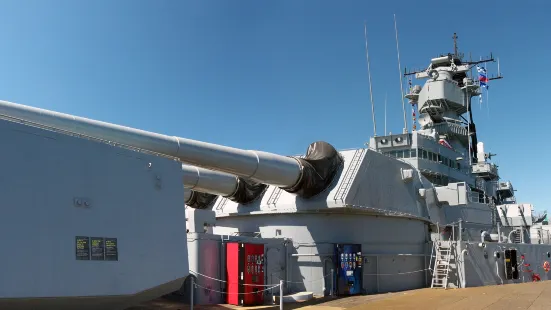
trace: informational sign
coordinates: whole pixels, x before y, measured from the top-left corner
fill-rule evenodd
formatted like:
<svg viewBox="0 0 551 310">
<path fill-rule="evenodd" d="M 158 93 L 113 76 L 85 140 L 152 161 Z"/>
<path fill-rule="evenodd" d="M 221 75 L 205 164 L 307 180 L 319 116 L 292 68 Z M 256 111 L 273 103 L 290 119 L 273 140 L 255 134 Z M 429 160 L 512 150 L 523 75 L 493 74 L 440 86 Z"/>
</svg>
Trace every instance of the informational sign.
<svg viewBox="0 0 551 310">
<path fill-rule="evenodd" d="M 91 237 L 91 260 L 100 260 L 100 261 L 105 259 L 104 252 L 105 254 L 105 249 L 104 238 L 100 237 Z"/>
<path fill-rule="evenodd" d="M 117 238 L 105 238 L 105 260 L 108 261 L 118 261 L 118 251 Z"/>
<path fill-rule="evenodd" d="M 117 238 L 92 237 L 82 236 L 76 236 L 76 259 L 79 260 L 106 261 L 118 261 L 118 249 Z"/>
<path fill-rule="evenodd" d="M 76 236 L 76 259 L 79 260 L 90 260 L 90 246 L 89 237 L 80 236 Z"/>
</svg>

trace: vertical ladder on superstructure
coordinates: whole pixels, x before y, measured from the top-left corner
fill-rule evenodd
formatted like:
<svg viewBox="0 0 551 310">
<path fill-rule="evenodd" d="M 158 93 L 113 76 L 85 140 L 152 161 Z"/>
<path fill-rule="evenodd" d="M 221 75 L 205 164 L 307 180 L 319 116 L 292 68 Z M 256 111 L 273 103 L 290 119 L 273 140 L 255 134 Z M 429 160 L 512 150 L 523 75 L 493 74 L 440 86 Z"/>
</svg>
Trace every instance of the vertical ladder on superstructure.
<svg viewBox="0 0 551 310">
<path fill-rule="evenodd" d="M 522 228 L 516 228 L 515 231 L 514 236 L 513 243 L 523 243 L 522 236 L 523 233 Z"/>
<path fill-rule="evenodd" d="M 362 148 L 356 151 L 352 159 L 341 183 L 335 194 L 334 199 L 336 201 L 343 201 L 343 200 L 351 186 L 360 167 L 362 162 L 363 156 L 366 150 Z"/>
<path fill-rule="evenodd" d="M 435 253 L 436 257 L 435 261 L 432 281 L 431 288 L 442 288 L 447 289 L 449 276 L 451 256 L 452 256 L 452 242 L 435 241 Z"/>
</svg>

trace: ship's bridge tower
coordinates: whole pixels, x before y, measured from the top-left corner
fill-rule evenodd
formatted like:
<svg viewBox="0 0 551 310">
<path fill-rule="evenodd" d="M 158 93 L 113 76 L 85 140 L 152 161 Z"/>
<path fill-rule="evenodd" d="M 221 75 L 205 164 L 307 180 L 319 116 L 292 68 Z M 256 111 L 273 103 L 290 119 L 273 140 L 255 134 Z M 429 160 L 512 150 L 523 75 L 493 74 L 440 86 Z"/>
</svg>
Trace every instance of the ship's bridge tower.
<svg viewBox="0 0 551 310">
<path fill-rule="evenodd" d="M 479 94 L 479 85 L 471 79 L 467 78 L 467 73 L 470 69 L 469 64 L 462 64 L 460 60 L 452 55 L 433 58 L 427 69 L 416 73 L 417 79 L 428 79 L 423 86 L 416 85 L 406 97 L 413 104 L 418 104 L 420 115 L 421 130 L 415 131 L 410 134 L 392 135 L 374 137 L 370 143 L 370 147 L 379 151 L 401 159 L 411 164 L 422 172 L 433 184 L 446 185 L 450 182 L 464 182 L 475 188 L 475 179 L 471 174 L 469 162 L 468 147 L 469 128 L 467 123 L 461 119 L 461 115 L 469 111 L 471 97 Z"/>
<path fill-rule="evenodd" d="M 472 189 L 481 193 L 493 195 L 496 188 L 487 188 L 489 183 L 496 184 L 495 180 L 499 179 L 496 166 L 486 162 L 482 156 L 481 165 L 477 165 L 479 156 L 477 136 L 471 108 L 471 97 L 481 95 L 481 84 L 469 74 L 473 67 L 483 63 L 495 61 L 492 57 L 475 61 L 463 61 L 462 56 L 458 54 L 456 38 L 454 34 L 455 53 L 444 55 L 431 59 L 429 66 L 422 70 L 406 72 L 404 76 L 415 75 L 416 79 L 425 80 L 423 85 L 410 85 L 410 92 L 405 96 L 413 106 L 418 106 L 420 129 L 412 132 L 396 135 L 374 136 L 369 143 L 370 148 L 395 157 L 411 164 L 433 183 L 439 185 L 445 185 L 449 183 L 466 182 Z M 487 80 L 502 78 L 498 76 Z"/>
<path fill-rule="evenodd" d="M 423 86 L 413 88 L 412 93 L 405 95 L 413 104 L 417 104 L 420 113 L 419 122 L 421 126 L 421 133 L 429 131 L 434 131 L 441 138 L 445 139 L 456 148 L 461 148 L 467 150 L 468 144 L 469 128 L 460 116 L 469 111 L 471 98 L 480 94 L 480 87 L 478 83 L 467 77 L 467 73 L 471 67 L 469 64 L 464 64 L 457 58 L 453 55 L 449 55 L 431 59 L 431 63 L 425 71 L 415 73 L 416 79 L 427 79 Z"/>
<path fill-rule="evenodd" d="M 477 140 L 476 129 L 473 119 L 471 105 L 471 97 L 481 95 L 481 83 L 472 79 L 468 73 L 476 65 L 494 61 L 493 56 L 473 62 L 463 61 L 457 53 L 457 45 L 456 38 L 454 34 L 455 54 L 442 55 L 432 59 L 428 67 L 423 70 L 405 73 L 405 76 L 415 75 L 416 79 L 427 79 L 422 87 L 417 85 L 411 89 L 410 93 L 406 95 L 412 105 L 418 105 L 419 114 L 419 123 L 421 127 L 419 133 L 424 134 L 435 135 L 460 152 L 465 151 L 469 156 L 469 164 L 478 162 Z M 499 75 L 486 80 L 491 80 L 503 78 Z M 462 116 L 468 112 L 468 119 Z"/>
</svg>

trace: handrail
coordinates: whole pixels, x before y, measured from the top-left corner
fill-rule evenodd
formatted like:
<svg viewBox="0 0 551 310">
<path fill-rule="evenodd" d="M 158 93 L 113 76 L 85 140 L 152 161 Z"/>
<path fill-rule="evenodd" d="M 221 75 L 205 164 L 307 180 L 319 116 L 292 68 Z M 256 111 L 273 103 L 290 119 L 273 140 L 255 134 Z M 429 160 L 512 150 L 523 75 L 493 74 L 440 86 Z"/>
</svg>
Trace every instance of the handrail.
<svg viewBox="0 0 551 310">
<path fill-rule="evenodd" d="M 433 242 L 431 249 L 431 254 L 428 268 L 432 276 L 434 273 L 432 267 L 432 263 L 434 251 L 435 251 L 436 244 L 437 243 L 433 241 L 432 244 Z"/>
</svg>

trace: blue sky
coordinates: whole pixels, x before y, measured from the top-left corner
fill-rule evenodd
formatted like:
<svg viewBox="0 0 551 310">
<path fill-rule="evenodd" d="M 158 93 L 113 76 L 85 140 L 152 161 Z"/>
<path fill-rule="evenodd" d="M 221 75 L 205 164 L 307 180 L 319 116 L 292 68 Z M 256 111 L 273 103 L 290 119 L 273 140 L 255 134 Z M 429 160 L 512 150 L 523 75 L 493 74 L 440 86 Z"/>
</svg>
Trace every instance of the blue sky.
<svg viewBox="0 0 551 310">
<path fill-rule="evenodd" d="M 551 170 L 545 161 L 548 146 L 542 138 L 551 113 L 547 75 L 551 68 L 551 20 L 546 16 L 551 10 L 551 2 L 544 0 L 518 2 L 488 1 L 150 1 L 128 0 L 74 1 L 8 0 L 0 2 L 0 69 L 0 99 L 11 101 L 157 132 L 243 148 L 290 154 L 304 153 L 309 143 L 322 139 L 340 148 L 361 147 L 373 134 L 365 56 L 363 24 L 367 24 L 378 132 L 382 135 L 384 124 L 384 97 L 388 95 L 388 130 L 400 133 L 403 121 L 394 34 L 393 13 L 397 14 L 402 67 L 425 68 L 432 57 L 453 51 L 452 33 L 458 32 L 460 50 L 475 59 L 493 52 L 500 60 L 504 79 L 490 83 L 489 105 L 474 110 L 480 140 L 485 141 L 487 151 L 493 152 L 503 178 L 513 180 L 519 201 L 534 203 L 540 211 L 549 207 L 544 185 Z M 497 64 L 489 64 L 489 75 L 496 73 Z M 407 115 L 411 125 L 411 112 L 408 108 Z"/>
</svg>

